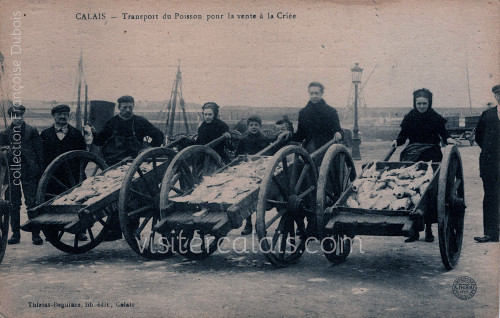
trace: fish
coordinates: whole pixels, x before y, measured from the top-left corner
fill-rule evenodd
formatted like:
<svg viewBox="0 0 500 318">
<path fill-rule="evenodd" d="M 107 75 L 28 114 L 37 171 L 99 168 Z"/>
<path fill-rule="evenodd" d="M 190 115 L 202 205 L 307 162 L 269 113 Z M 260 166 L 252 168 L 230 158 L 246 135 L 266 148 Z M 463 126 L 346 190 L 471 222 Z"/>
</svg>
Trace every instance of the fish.
<svg viewBox="0 0 500 318">
<path fill-rule="evenodd" d="M 398 199 L 390 203 L 389 208 L 391 210 L 406 210 L 409 206 L 411 202 L 410 198 L 400 198 L 402 199 Z"/>
<path fill-rule="evenodd" d="M 359 203 L 356 201 L 355 196 L 349 196 L 346 201 L 346 205 L 349 207 L 354 208 L 359 208 Z"/>
<path fill-rule="evenodd" d="M 421 197 L 421 195 L 417 193 L 410 198 L 410 199 L 413 204 L 415 207 L 419 204 Z"/>
</svg>

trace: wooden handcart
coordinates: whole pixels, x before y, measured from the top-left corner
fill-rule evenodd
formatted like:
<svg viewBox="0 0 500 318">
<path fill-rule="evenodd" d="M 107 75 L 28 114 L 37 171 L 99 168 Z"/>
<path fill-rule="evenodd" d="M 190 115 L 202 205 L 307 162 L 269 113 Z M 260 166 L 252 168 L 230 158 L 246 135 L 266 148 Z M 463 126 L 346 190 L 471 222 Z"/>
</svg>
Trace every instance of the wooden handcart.
<svg viewBox="0 0 500 318">
<path fill-rule="evenodd" d="M 246 217 L 257 211 L 256 227 L 260 248 L 270 262 L 277 266 L 284 266 L 296 262 L 304 252 L 306 238 L 317 231 L 316 208 L 317 169 L 329 147 L 338 147 L 331 141 L 312 154 L 299 146 L 285 146 L 273 156 L 265 156 L 280 144 L 274 143 L 254 156 L 240 156 L 224 167 L 220 157 L 211 149 L 204 146 L 191 146 L 179 152 L 169 164 L 161 185 L 159 214 L 155 215 L 148 214 L 148 218 L 154 218 L 156 224 L 150 231 L 160 234 L 164 240 L 161 245 L 150 241 L 149 249 L 154 245 L 162 246 L 156 252 L 169 257 L 175 252 L 191 259 L 203 259 L 213 253 L 230 230 L 239 228 Z M 139 232 L 128 230 L 127 225 L 136 222 L 137 214 L 125 205 L 120 205 L 120 214 L 122 229 L 133 249 L 144 257 L 153 258 L 150 253 L 142 253 L 137 245 Z M 336 158 L 340 170 L 349 177 L 354 178 L 356 174 L 354 166 L 347 152 Z M 218 190 L 206 192 L 211 186 L 220 186 L 226 184 Z M 340 192 L 336 194 L 330 193 L 335 198 L 340 197 Z"/>
<path fill-rule="evenodd" d="M 371 169 L 378 175 L 382 172 L 411 167 L 418 169 L 429 169 L 429 163 L 399 162 L 388 162 L 395 149 L 391 149 L 381 161 L 367 164 L 357 179 L 343 184 L 342 194 L 339 200 L 326 201 L 327 192 L 322 184 L 318 184 L 318 214 L 324 225 L 322 240 L 324 253 L 328 260 L 334 263 L 339 263 L 344 261 L 351 251 L 351 242 L 355 235 L 400 236 L 410 236 L 411 231 L 423 230 L 424 217 L 431 219 L 437 213 L 438 233 L 440 252 L 443 264 L 447 269 L 451 269 L 457 265 L 460 255 L 463 235 L 465 209 L 463 172 L 460 154 L 456 146 L 450 145 L 443 148 L 443 159 L 441 163 L 431 163 L 432 171 L 429 183 L 420 194 L 420 199 L 409 206 L 401 209 L 354 207 L 347 202 L 353 197 L 355 189 L 354 183 L 361 184 L 365 172 Z M 326 168 L 322 166 L 320 170 L 320 176 Z M 323 238 L 332 238 L 327 241 Z"/>
<path fill-rule="evenodd" d="M 160 181 L 170 161 L 177 154 L 172 149 L 182 142 L 182 138 L 162 148 L 152 148 L 144 151 L 135 160 L 127 158 L 109 168 L 101 157 L 87 151 L 71 151 L 58 156 L 45 170 L 40 180 L 37 191 L 37 207 L 28 211 L 30 219 L 20 228 L 29 232 L 41 230 L 51 244 L 60 250 L 68 253 L 79 254 L 91 250 L 103 241 L 110 228 L 113 216 L 118 215 L 118 201 L 121 187 L 139 184 L 147 184 L 156 178 Z M 89 181 L 104 181 L 96 193 L 90 193 L 86 198 L 85 191 Z M 80 241 L 79 236 L 83 233 L 88 234 L 88 241 Z M 62 189 L 63 193 L 56 193 Z"/>
</svg>

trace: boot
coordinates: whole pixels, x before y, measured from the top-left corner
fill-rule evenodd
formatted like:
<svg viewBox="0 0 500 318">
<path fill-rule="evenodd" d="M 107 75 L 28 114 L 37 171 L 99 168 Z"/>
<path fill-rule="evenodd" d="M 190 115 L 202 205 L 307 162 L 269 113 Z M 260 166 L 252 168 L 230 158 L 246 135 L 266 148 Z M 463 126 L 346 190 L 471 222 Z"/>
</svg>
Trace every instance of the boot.
<svg viewBox="0 0 500 318">
<path fill-rule="evenodd" d="M 247 235 L 251 234 L 253 230 L 252 225 L 251 216 L 248 216 L 246 220 L 246 224 L 244 228 L 241 233 L 241 235 Z"/>
<path fill-rule="evenodd" d="M 122 237 L 122 233 L 121 228 L 119 222 L 118 216 L 112 216 L 112 219 L 110 223 L 110 228 L 104 239 L 104 241 L 111 241 L 120 240 Z"/>
<path fill-rule="evenodd" d="M 413 225 L 412 226 L 409 231 L 409 236 L 405 241 L 405 243 L 413 242 L 419 240 L 419 233 L 415 228 Z"/>
<path fill-rule="evenodd" d="M 32 243 L 35 245 L 41 245 L 43 244 L 43 240 L 40 236 L 40 235 L 39 231 L 35 231 L 37 232 L 32 232 Z"/>
<path fill-rule="evenodd" d="M 432 242 L 434 241 L 434 237 L 432 233 L 432 224 L 426 224 L 425 235 L 425 242 Z"/>
<path fill-rule="evenodd" d="M 10 221 L 12 233 L 13 233 L 11 237 L 8 241 L 8 244 L 16 244 L 20 243 L 20 236 L 21 238 L 20 231 L 20 209 L 18 208 L 11 208 L 10 215 Z"/>
<path fill-rule="evenodd" d="M 12 237 L 8 239 L 7 243 L 10 244 L 16 244 L 20 243 L 20 233 L 18 230 L 17 232 L 13 232 Z"/>
</svg>

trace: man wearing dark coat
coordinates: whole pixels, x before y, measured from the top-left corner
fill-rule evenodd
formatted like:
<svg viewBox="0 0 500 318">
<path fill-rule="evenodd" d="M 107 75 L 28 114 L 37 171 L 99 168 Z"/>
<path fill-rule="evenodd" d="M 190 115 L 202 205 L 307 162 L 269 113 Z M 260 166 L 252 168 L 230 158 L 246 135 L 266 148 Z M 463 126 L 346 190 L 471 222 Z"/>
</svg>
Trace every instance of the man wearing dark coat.
<svg viewBox="0 0 500 318">
<path fill-rule="evenodd" d="M 64 153 L 75 150 L 86 150 L 86 145 L 82 133 L 68 123 L 70 108 L 68 105 L 59 105 L 54 107 L 51 111 L 55 124 L 41 132 L 41 136 L 44 153 L 44 166 L 46 167 L 58 156 Z"/>
<path fill-rule="evenodd" d="M 9 244 L 16 244 L 20 242 L 20 212 L 22 195 L 21 190 L 24 193 L 25 203 L 27 210 L 36 207 L 36 193 L 39 179 L 42 169 L 42 160 L 43 156 L 41 139 L 36 128 L 29 125 L 24 122 L 25 107 L 21 105 L 17 106 L 12 106 L 8 109 L 8 113 L 11 118 L 12 122 L 10 126 L 0 134 L 0 146 L 5 150 L 9 151 L 8 155 L 10 170 L 11 199 L 10 206 L 11 204 L 10 218 L 11 222 L 12 236 L 8 241 Z M 40 236 L 39 231 L 32 232 L 32 243 L 39 246 L 43 241 Z"/>
<path fill-rule="evenodd" d="M 56 105 L 51 111 L 54 121 L 54 125 L 42 131 L 41 137 L 43 148 L 43 162 L 45 168 L 58 156 L 67 152 L 75 150 L 86 150 L 86 145 L 82 133 L 68 123 L 70 108 L 68 105 Z M 60 182 L 65 183 L 69 189 L 72 185 L 69 183 L 70 177 L 67 170 L 54 171 L 54 175 Z M 56 182 L 52 180 L 47 185 L 47 192 L 53 194 L 59 194 L 67 190 Z M 79 176 L 79 172 L 80 166 L 78 161 L 68 163 L 70 167 L 73 176 Z M 84 241 L 88 239 L 84 233 L 80 233 L 77 239 Z"/>
<path fill-rule="evenodd" d="M 110 118 L 105 124 L 102 130 L 98 133 L 93 129 L 92 131 L 94 135 L 93 143 L 98 146 L 102 146 L 102 152 L 105 160 L 108 165 L 113 165 L 130 156 L 135 158 L 141 150 L 145 148 L 143 142 L 145 137 L 151 137 L 150 146 L 155 147 L 161 146 L 164 140 L 164 136 L 163 132 L 154 126 L 144 117 L 133 114 L 134 104 L 134 97 L 128 96 L 121 96 L 118 100 L 118 108 L 120 112 L 116 115 Z"/>
<path fill-rule="evenodd" d="M 308 87 L 310 101 L 303 109 L 299 111 L 297 132 L 293 133 L 287 132 L 280 134 L 280 139 L 284 137 L 293 141 L 302 142 L 304 147 L 310 154 L 331 140 L 340 141 L 344 138 L 337 112 L 334 108 L 328 105 L 322 97 L 324 92 L 324 86 L 318 82 L 311 82 Z"/>
<path fill-rule="evenodd" d="M 118 98 L 118 105 L 119 113 L 108 120 L 102 129 L 98 134 L 93 127 L 92 132 L 94 136 L 93 143 L 98 146 L 102 146 L 101 150 L 107 164 L 111 166 L 130 156 L 134 159 L 146 146 L 143 140 L 147 137 L 151 138 L 150 146 L 155 147 L 161 146 L 164 140 L 164 136 L 163 132 L 154 126 L 146 119 L 133 113 L 134 107 L 134 97 L 126 95 Z M 105 240 L 109 241 L 121 239 L 122 234 L 118 218 L 118 215 L 113 215 L 111 221 L 110 230 Z"/>
<path fill-rule="evenodd" d="M 481 149 L 479 160 L 480 176 L 482 178 L 484 191 L 483 206 L 483 222 L 484 236 L 480 237 L 473 237 L 478 243 L 491 242 L 499 242 L 499 218 L 500 176 L 499 178 L 500 170 L 500 109 L 498 105 L 485 111 L 481 115 L 475 133 L 475 140 Z M 492 90 L 499 105 L 500 103 L 500 85 L 495 85 Z"/>
</svg>

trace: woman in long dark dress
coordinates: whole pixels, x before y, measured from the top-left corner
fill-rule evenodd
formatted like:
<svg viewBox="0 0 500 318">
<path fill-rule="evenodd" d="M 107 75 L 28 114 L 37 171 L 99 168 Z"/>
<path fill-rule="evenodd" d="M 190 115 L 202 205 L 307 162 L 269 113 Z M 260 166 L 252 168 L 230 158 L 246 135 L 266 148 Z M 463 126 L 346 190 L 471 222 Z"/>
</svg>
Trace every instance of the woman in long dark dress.
<svg viewBox="0 0 500 318">
<path fill-rule="evenodd" d="M 403 145 L 409 140 L 408 146 L 401 152 L 400 161 L 408 161 L 413 162 L 424 161 L 441 162 L 442 158 L 442 154 L 440 144 L 454 143 L 445 129 L 446 120 L 432 109 L 432 93 L 428 90 L 423 88 L 413 92 L 413 109 L 405 116 L 401 124 L 401 130 L 396 140 L 393 141 L 391 145 L 395 147 Z M 437 213 L 430 213 L 424 217 L 425 225 L 425 242 L 434 242 L 434 237 L 432 233 L 432 224 L 437 217 Z M 405 242 L 412 242 L 419 239 L 419 232 L 415 230 Z"/>
<path fill-rule="evenodd" d="M 203 116 L 204 121 L 203 122 L 198 129 L 197 144 L 204 145 L 224 135 L 227 139 L 231 138 L 228 125 L 218 118 L 219 111 L 219 107 L 216 103 L 212 102 L 207 102 L 202 106 Z M 221 142 L 213 148 L 221 157 L 226 163 L 229 159 L 229 155 L 225 151 L 225 143 Z"/>
</svg>

